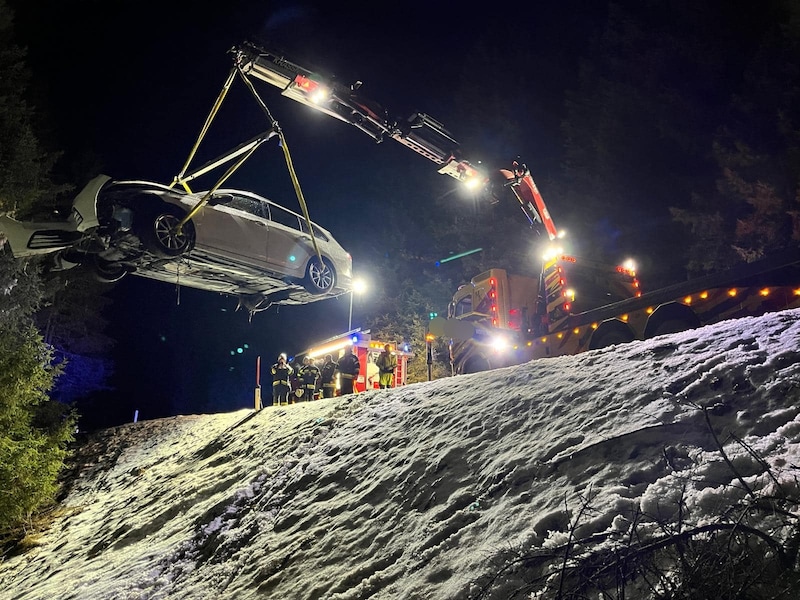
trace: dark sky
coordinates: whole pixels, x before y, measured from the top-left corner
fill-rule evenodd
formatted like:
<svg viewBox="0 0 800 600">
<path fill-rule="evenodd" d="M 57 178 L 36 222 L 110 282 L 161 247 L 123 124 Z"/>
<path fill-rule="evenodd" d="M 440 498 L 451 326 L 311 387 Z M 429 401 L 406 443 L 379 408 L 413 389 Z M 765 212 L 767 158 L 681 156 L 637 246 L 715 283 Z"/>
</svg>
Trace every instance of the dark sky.
<svg viewBox="0 0 800 600">
<path fill-rule="evenodd" d="M 492 30 L 513 27 L 556 66 L 580 51 L 587 9 L 578 0 L 547 9 L 533 5 L 505 5 L 495 10 L 451 3 L 390 3 L 391 9 L 369 4 L 278 2 L 241 0 L 213 3 L 159 1 L 11 0 L 21 44 L 27 47 L 39 109 L 50 116 L 56 138 L 75 163 L 99 160 L 98 170 L 116 178 L 140 178 L 168 183 L 181 167 L 232 65 L 227 49 L 249 38 L 282 48 L 299 63 L 324 69 L 344 82 L 364 81 L 363 93 L 403 118 L 420 109 L 440 119 L 455 134 L 469 130 L 470 124 L 448 122 L 457 82 L 467 73 L 480 44 L 492 43 Z M 143 418 L 251 406 L 257 355 L 268 365 L 279 351 L 298 352 L 316 341 L 346 330 L 349 298 L 334 299 L 304 307 L 282 307 L 248 318 L 232 298 L 132 277 L 120 282 L 111 293 L 110 335 L 118 340 L 116 392 L 93 401 L 87 421 L 104 424 L 128 420 L 137 408 Z M 367 227 L 380 240 L 380 224 L 375 224 L 367 195 L 371 178 L 410 169 L 427 169 L 436 179 L 435 165 L 397 145 L 380 147 L 353 128 L 280 97 L 277 91 L 262 84 L 258 90 L 284 130 L 312 217 L 331 230 L 344 247 L 353 253 L 356 272 L 369 273 L 370 257 L 358 251 L 370 247 L 358 232 Z M 208 159 L 267 128 L 266 121 L 238 81 L 200 153 Z M 293 207 L 296 203 L 281 152 L 274 146 L 259 151 L 227 185 L 249 189 Z M 558 100 L 559 82 L 549 79 L 537 85 L 536 97 Z M 476 72 L 473 77 L 485 79 L 487 93 L 499 93 L 512 82 L 493 80 L 492 73 Z M 354 326 L 359 326 L 359 312 L 369 295 L 355 300 Z"/>
</svg>

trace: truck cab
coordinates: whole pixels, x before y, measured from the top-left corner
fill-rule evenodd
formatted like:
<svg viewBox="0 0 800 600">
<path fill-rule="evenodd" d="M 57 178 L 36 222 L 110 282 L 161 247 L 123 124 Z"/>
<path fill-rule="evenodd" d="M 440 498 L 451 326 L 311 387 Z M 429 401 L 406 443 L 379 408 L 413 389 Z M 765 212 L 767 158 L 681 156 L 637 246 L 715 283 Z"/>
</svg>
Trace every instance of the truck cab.
<svg viewBox="0 0 800 600">
<path fill-rule="evenodd" d="M 641 295 L 640 285 L 633 269 L 557 253 L 544 261 L 539 278 L 512 274 L 503 269 L 491 269 L 476 276 L 458 289 L 448 307 L 448 319 L 470 322 L 473 333 L 470 339 L 453 340 L 451 344 L 451 357 L 457 372 L 473 372 L 519 363 L 524 357 L 531 340 L 563 327 L 571 315 Z"/>
</svg>

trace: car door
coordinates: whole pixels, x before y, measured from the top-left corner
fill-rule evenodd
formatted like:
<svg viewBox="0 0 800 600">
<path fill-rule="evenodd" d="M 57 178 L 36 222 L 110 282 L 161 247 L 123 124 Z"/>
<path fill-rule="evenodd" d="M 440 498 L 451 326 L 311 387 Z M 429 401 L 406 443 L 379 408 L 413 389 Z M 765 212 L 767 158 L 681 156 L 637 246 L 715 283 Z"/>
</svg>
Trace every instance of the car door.
<svg viewBox="0 0 800 600">
<path fill-rule="evenodd" d="M 264 206 L 268 207 L 270 219 L 270 233 L 266 259 L 273 268 L 278 268 L 286 274 L 302 277 L 308 260 L 314 252 L 310 234 L 303 231 L 299 215 L 268 201 Z"/>
<path fill-rule="evenodd" d="M 216 193 L 209 203 L 203 210 L 202 217 L 196 221 L 198 245 L 214 253 L 227 255 L 248 264 L 262 266 L 266 260 L 269 232 L 269 225 L 264 202 L 260 199 L 236 192 L 225 191 Z"/>
</svg>

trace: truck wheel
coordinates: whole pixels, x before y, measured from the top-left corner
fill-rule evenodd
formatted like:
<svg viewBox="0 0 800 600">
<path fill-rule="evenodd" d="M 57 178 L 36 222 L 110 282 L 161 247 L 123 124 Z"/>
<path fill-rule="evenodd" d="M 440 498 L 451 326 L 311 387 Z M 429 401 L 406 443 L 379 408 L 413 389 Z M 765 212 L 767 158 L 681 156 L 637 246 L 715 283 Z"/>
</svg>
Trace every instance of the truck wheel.
<svg viewBox="0 0 800 600">
<path fill-rule="evenodd" d="M 485 357 L 479 356 L 475 356 L 466 361 L 461 370 L 462 374 L 468 374 L 486 371 L 491 369 L 489 362 Z"/>
<path fill-rule="evenodd" d="M 644 338 L 649 339 L 656 336 L 679 332 L 700 327 L 701 323 L 698 317 L 691 308 L 679 303 L 672 303 L 658 308 L 649 318 L 644 331 Z"/>
<path fill-rule="evenodd" d="M 663 322 L 655 329 L 653 336 L 654 337 L 667 334 L 675 333 L 694 328 L 688 323 L 681 319 L 671 319 Z"/>
<path fill-rule="evenodd" d="M 630 342 L 635 339 L 633 334 L 627 326 L 619 322 L 609 322 L 598 329 L 593 335 L 589 345 L 589 350 L 599 349 L 618 344 Z"/>
</svg>

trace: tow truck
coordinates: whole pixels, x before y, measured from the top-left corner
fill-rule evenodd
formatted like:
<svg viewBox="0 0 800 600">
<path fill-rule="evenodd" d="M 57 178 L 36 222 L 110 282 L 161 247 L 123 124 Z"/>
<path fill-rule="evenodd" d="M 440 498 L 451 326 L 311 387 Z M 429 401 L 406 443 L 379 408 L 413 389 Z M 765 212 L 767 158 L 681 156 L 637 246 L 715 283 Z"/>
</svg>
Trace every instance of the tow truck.
<svg viewBox="0 0 800 600">
<path fill-rule="evenodd" d="M 449 340 L 450 358 L 455 374 L 466 374 L 523 363 L 535 359 L 568 355 L 697 328 L 720 321 L 800 307 L 800 251 L 790 250 L 723 271 L 647 292 L 642 291 L 635 271 L 623 264 L 613 268 L 565 254 L 556 254 L 544 260 L 541 275 L 537 278 L 511 274 L 503 269 L 491 269 L 472 278 L 471 282 L 458 289 L 449 305 L 447 318 L 437 317 L 429 325 L 431 332 Z"/>
</svg>

